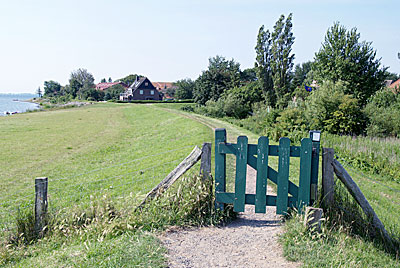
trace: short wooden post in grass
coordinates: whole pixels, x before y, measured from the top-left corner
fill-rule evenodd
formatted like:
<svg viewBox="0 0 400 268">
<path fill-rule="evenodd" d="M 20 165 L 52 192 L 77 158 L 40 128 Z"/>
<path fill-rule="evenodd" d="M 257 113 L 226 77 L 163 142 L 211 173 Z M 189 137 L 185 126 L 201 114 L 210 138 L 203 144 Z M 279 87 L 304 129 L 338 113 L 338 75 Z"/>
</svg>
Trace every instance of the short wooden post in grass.
<svg viewBox="0 0 400 268">
<path fill-rule="evenodd" d="M 200 174 L 203 179 L 210 179 L 211 177 L 211 143 L 204 143 L 202 147 L 201 163 L 200 168 Z"/>
<path fill-rule="evenodd" d="M 320 232 L 321 230 L 321 221 L 323 213 L 323 211 L 321 208 L 307 207 L 306 208 L 305 213 L 304 224 L 308 229 L 314 232 Z"/>
<path fill-rule="evenodd" d="M 334 188 L 335 184 L 334 179 L 334 170 L 333 165 L 334 153 L 334 149 L 330 148 L 323 148 L 322 161 L 322 188 L 323 206 L 324 208 L 328 208 L 333 204 L 334 200 Z"/>
<path fill-rule="evenodd" d="M 36 234 L 39 238 L 43 236 L 43 230 L 46 224 L 46 220 L 45 222 L 46 216 L 48 203 L 47 201 L 48 179 L 47 177 L 40 177 L 35 179 L 35 230 Z"/>
</svg>

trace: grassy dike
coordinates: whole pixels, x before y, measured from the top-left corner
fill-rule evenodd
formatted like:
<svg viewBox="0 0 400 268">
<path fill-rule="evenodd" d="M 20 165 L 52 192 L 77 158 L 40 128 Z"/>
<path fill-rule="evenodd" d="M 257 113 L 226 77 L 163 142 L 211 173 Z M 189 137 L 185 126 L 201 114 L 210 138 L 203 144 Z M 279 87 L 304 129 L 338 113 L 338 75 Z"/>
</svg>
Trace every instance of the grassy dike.
<svg viewBox="0 0 400 268">
<path fill-rule="evenodd" d="M 200 123 L 175 114 L 156 109 L 150 105 L 111 104 L 107 103 L 78 108 L 23 114 L 0 118 L 0 132 L 2 136 L 0 143 L 0 197 L 1 201 L 0 224 L 3 231 L 1 235 L 0 264 L 5 267 L 165 267 L 165 251 L 151 232 L 156 229 L 169 224 L 186 224 L 191 221 L 176 208 L 171 200 L 160 201 L 158 206 L 152 207 L 146 212 L 134 215 L 132 210 L 143 195 L 154 186 L 180 162 L 194 147 L 212 139 L 212 131 Z M 27 232 L 32 230 L 32 211 L 34 187 L 34 178 L 44 176 L 49 177 L 49 205 L 51 229 L 46 237 L 36 241 L 29 242 Z M 153 212 L 158 213 L 158 217 L 152 217 Z M 171 212 L 163 214 L 164 209 Z M 179 220 L 185 216 L 186 221 Z M 8 245 L 10 238 L 13 243 Z"/>
</svg>

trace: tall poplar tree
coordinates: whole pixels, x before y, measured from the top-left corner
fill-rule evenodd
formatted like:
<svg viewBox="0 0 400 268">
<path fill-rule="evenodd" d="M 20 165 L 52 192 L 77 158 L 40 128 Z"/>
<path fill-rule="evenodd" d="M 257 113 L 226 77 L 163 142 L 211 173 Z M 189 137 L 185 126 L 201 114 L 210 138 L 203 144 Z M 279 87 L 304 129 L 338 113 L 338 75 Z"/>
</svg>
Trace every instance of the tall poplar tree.
<svg viewBox="0 0 400 268">
<path fill-rule="evenodd" d="M 291 90 L 290 84 L 292 67 L 293 69 L 294 54 L 292 54 L 292 46 L 295 39 L 292 32 L 292 13 L 290 13 L 285 21 L 285 15 L 282 15 L 275 24 L 272 34 L 268 30 L 264 30 L 264 26 L 260 27 L 257 39 L 257 43 L 255 48 L 256 52 L 256 60 L 255 67 L 259 83 L 263 90 L 265 100 L 270 105 L 274 107 L 278 105 L 281 107 L 286 106 L 288 100 L 290 96 Z"/>
<path fill-rule="evenodd" d="M 290 87 L 291 73 L 294 63 L 294 55 L 292 52 L 292 46 L 295 39 L 292 32 L 292 13 L 290 13 L 286 19 L 284 15 L 281 16 L 274 26 L 274 30 L 271 35 L 271 40 L 272 44 L 271 49 L 271 68 L 274 90 L 277 97 L 277 105 L 281 107 L 281 108 L 287 105 L 287 101 L 289 100 L 291 91 Z"/>
<path fill-rule="evenodd" d="M 256 52 L 256 56 L 255 69 L 257 77 L 259 84 L 262 89 L 263 95 L 268 105 L 275 106 L 276 100 L 276 96 L 273 89 L 273 85 L 272 78 L 270 62 L 271 58 L 270 52 L 271 40 L 271 36 L 269 30 L 264 30 L 264 25 L 262 25 L 259 30 L 257 38 L 257 43 L 255 48 Z"/>
</svg>

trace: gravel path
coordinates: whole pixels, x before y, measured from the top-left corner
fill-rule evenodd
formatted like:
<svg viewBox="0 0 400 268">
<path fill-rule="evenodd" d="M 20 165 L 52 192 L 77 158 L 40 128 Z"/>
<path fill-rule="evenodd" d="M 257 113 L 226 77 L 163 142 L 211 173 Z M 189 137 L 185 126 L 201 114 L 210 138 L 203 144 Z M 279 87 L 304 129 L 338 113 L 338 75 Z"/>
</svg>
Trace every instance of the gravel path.
<svg viewBox="0 0 400 268">
<path fill-rule="evenodd" d="M 282 231 L 282 227 L 280 219 L 275 213 L 276 207 L 267 207 L 267 214 L 254 214 L 254 206 L 246 206 L 245 212 L 240 214 L 238 219 L 224 227 L 209 227 L 186 229 L 169 230 L 160 238 L 168 250 L 169 268 L 210 267 L 297 267 L 301 264 L 290 262 L 285 260 L 282 254 L 282 250 L 277 240 L 279 235 Z M 254 169 L 248 167 L 248 171 L 246 193 L 255 193 L 255 183 L 256 173 Z M 269 187 L 268 192 L 272 191 Z"/>
</svg>

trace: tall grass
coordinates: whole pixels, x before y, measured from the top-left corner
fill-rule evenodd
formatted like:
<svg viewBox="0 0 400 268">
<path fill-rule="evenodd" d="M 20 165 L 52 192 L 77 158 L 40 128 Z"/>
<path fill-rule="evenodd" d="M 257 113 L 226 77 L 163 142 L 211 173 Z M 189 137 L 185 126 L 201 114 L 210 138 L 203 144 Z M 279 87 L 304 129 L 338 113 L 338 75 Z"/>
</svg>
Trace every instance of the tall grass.
<svg viewBox="0 0 400 268">
<path fill-rule="evenodd" d="M 381 174 L 382 179 L 389 180 L 400 183 L 400 139 L 391 137 L 389 138 L 380 138 L 362 137 L 340 136 L 328 134 L 324 134 L 322 145 L 326 147 L 334 148 L 337 155 L 356 168 L 374 174 Z"/>
</svg>

